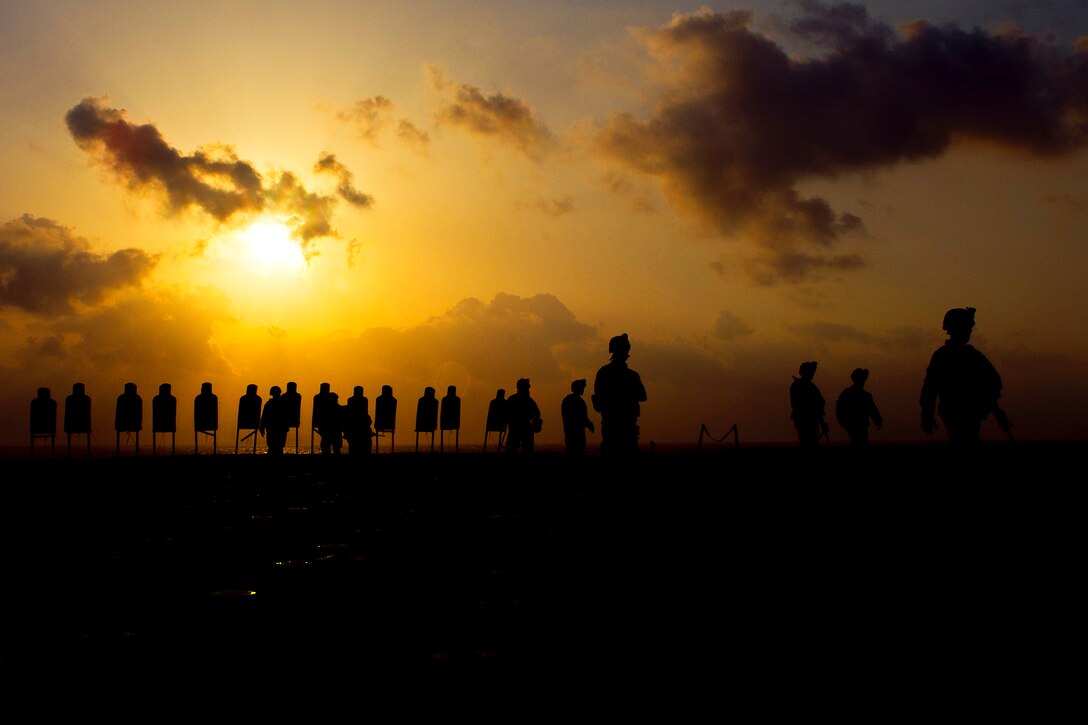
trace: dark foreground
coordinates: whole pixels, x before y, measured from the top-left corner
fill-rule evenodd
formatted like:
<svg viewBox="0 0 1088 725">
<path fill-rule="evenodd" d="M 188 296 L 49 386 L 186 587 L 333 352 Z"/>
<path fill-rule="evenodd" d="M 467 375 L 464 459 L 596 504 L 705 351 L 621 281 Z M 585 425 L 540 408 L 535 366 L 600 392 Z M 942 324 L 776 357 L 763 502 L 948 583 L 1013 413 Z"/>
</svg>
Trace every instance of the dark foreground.
<svg viewBox="0 0 1088 725">
<path fill-rule="evenodd" d="M 846 450 L 822 449 L 810 458 L 793 449 L 726 449 L 702 454 L 648 455 L 619 468 L 596 456 L 572 463 L 553 453 L 513 461 L 496 454 L 395 454 L 358 461 L 310 456 L 176 456 L 2 461 L 3 619 L 0 623 L 0 676 L 56 683 L 151 683 L 184 691 L 325 687 L 350 681 L 353 693 L 381 690 L 381 682 L 428 684 L 455 680 L 553 692 L 598 691 L 621 682 L 628 706 L 636 696 L 677 696 L 677 708 L 700 697 L 723 709 L 734 698 L 763 702 L 766 716 L 789 704 L 842 713 L 870 701 L 885 703 L 881 711 L 931 715 L 936 699 L 953 696 L 957 715 L 995 701 L 1036 714 L 1078 675 L 1057 659 L 1074 641 L 1083 566 L 1081 475 L 1084 444 L 993 446 L 964 461 L 939 446 L 873 449 L 864 460 Z"/>
</svg>

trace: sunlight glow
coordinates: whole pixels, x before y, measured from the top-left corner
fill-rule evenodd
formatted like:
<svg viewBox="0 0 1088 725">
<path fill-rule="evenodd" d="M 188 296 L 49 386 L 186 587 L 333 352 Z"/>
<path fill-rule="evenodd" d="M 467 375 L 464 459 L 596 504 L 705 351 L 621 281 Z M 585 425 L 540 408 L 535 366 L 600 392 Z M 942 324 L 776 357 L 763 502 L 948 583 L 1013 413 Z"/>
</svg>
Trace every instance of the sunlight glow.
<svg viewBox="0 0 1088 725">
<path fill-rule="evenodd" d="M 306 267 L 306 261 L 299 243 L 292 238 L 291 229 L 285 224 L 272 218 L 262 218 L 238 233 L 239 240 L 243 242 L 246 261 L 252 265 L 251 271 L 264 275 L 284 273 L 297 274 Z"/>
</svg>

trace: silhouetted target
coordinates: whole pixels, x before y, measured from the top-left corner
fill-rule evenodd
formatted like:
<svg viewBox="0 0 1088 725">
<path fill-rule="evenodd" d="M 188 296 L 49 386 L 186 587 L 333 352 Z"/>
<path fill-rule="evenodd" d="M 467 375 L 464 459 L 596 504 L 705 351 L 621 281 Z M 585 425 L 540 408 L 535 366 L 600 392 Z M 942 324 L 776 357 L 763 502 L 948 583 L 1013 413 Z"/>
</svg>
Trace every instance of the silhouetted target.
<svg viewBox="0 0 1088 725">
<path fill-rule="evenodd" d="M 47 387 L 40 387 L 37 391 L 37 397 L 31 400 L 30 411 L 30 456 L 34 457 L 35 440 L 49 438 L 51 455 L 55 457 L 55 446 L 57 415 L 57 402 L 51 398 L 51 390 Z"/>
<path fill-rule="evenodd" d="M 212 452 L 214 456 L 217 452 L 218 406 L 218 398 L 212 391 L 212 383 L 204 382 L 201 387 L 201 393 L 194 398 L 194 452 L 199 453 L 200 435 L 211 437 L 212 441 Z"/>
</svg>

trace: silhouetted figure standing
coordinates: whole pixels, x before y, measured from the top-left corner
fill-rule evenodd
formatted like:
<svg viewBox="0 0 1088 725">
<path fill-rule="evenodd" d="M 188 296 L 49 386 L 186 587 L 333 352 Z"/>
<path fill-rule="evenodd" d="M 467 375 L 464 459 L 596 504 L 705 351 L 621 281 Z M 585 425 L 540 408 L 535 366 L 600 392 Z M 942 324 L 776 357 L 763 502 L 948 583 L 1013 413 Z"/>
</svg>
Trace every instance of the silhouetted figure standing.
<svg viewBox="0 0 1088 725">
<path fill-rule="evenodd" d="M 489 434 L 493 432 L 497 433 L 497 449 L 501 450 L 504 444 L 507 422 L 507 403 L 504 389 L 498 389 L 495 398 L 491 400 L 489 404 L 485 428 L 484 450 L 485 450 Z"/>
<path fill-rule="evenodd" d="M 57 420 L 57 402 L 51 398 L 51 390 L 47 387 L 38 387 L 37 396 L 31 400 L 30 413 L 31 457 L 34 452 L 34 441 L 38 438 L 49 438 L 51 445 L 51 454 L 55 456 L 55 443 Z"/>
<path fill-rule="evenodd" d="M 354 386 L 352 397 L 349 397 L 345 405 L 344 428 L 344 439 L 348 441 L 348 454 L 370 453 L 373 434 L 372 427 L 372 421 L 369 411 L 369 402 L 364 393 L 364 388 L 360 386 Z"/>
<path fill-rule="evenodd" d="M 278 386 L 271 386 L 269 394 L 269 398 L 264 404 L 258 429 L 260 434 L 265 437 L 269 455 L 278 456 L 283 454 L 286 443 L 289 426 L 290 412 Z"/>
<path fill-rule="evenodd" d="M 611 354 L 611 361 L 600 368 L 596 374 L 591 402 L 594 410 L 601 414 L 601 426 L 602 432 L 601 453 L 608 455 L 627 455 L 639 452 L 639 431 L 640 403 L 647 401 L 647 393 L 639 374 L 628 367 L 627 362 L 630 355 L 631 345 L 626 332 L 610 339 L 608 349 Z"/>
<path fill-rule="evenodd" d="M 394 451 L 397 410 L 397 400 L 390 385 L 382 385 L 381 393 L 375 400 L 374 428 L 376 437 L 386 432 L 390 437 L 390 452 Z"/>
<path fill-rule="evenodd" d="M 820 440 L 829 431 L 825 418 L 825 400 L 813 380 L 817 367 L 817 361 L 808 361 L 801 364 L 799 368 L 799 377 L 795 377 L 790 387 L 791 418 L 796 429 L 800 445 L 805 448 L 817 446 Z"/>
<path fill-rule="evenodd" d="M 565 453 L 569 456 L 580 456 L 584 454 L 586 449 L 586 431 L 595 432 L 595 426 L 588 416 L 588 406 L 583 396 L 587 385 L 587 379 L 579 379 L 571 382 L 571 392 L 561 401 L 561 415 L 563 424 L 565 445 Z"/>
<path fill-rule="evenodd" d="M 64 415 L 64 428 L 67 438 L 68 455 L 71 455 L 71 439 L 73 435 L 85 435 L 87 444 L 86 452 L 90 457 L 91 417 L 91 398 L 86 394 L 84 383 L 73 383 L 72 393 L 66 397 Z"/>
<path fill-rule="evenodd" d="M 340 455 L 343 441 L 343 425 L 344 411 L 339 402 L 339 395 L 334 392 L 329 392 L 323 404 L 321 415 L 321 425 L 318 429 L 318 434 L 320 438 L 321 454 L 326 455 Z"/>
<path fill-rule="evenodd" d="M 461 411 L 461 400 L 456 394 L 456 386 L 450 385 L 447 389 L 447 395 L 441 400 L 440 419 L 440 451 L 444 449 L 444 432 L 449 431 L 454 431 L 454 446 L 455 452 L 459 447 L 459 434 Z"/>
<path fill-rule="evenodd" d="M 314 444 L 314 433 L 317 432 L 320 436 L 320 431 L 324 425 L 324 415 L 331 393 L 331 387 L 329 382 L 324 382 L 320 384 L 318 393 L 313 396 L 311 426 L 311 453 L 313 452 Z"/>
<path fill-rule="evenodd" d="M 172 395 L 170 383 L 162 383 L 159 387 L 159 393 L 152 400 L 152 435 L 153 455 L 156 450 L 158 433 L 169 433 L 171 441 L 171 453 L 175 453 L 176 418 L 177 404 L 176 397 Z"/>
<path fill-rule="evenodd" d="M 856 368 L 851 374 L 852 385 L 842 391 L 836 402 L 835 412 L 838 423 L 847 431 L 851 445 L 855 447 L 865 447 L 868 443 L 868 430 L 871 422 L 879 431 L 882 427 L 883 419 L 874 401 L 872 394 L 863 387 L 869 376 L 868 369 Z"/>
<path fill-rule="evenodd" d="M 117 398 L 115 412 L 116 450 L 118 456 L 120 452 L 120 433 L 135 433 L 135 452 L 138 453 L 139 447 L 139 434 L 142 429 L 143 414 L 142 399 L 137 392 L 137 387 L 135 383 L 129 382 L 125 384 L 123 393 Z"/>
<path fill-rule="evenodd" d="M 195 450 L 199 449 L 199 434 L 212 436 L 213 454 L 217 453 L 218 405 L 218 398 L 212 391 L 212 385 L 209 381 L 201 384 L 201 392 L 194 398 L 194 424 Z"/>
<path fill-rule="evenodd" d="M 975 321 L 975 307 L 949 309 L 943 320 L 943 327 L 949 338 L 942 347 L 934 351 L 926 371 L 920 398 L 921 412 L 921 427 L 929 435 L 937 428 L 935 412 L 944 423 L 949 442 L 958 447 L 969 447 L 979 443 L 981 424 L 992 413 L 1000 429 L 1008 434 L 1012 426 L 998 402 L 1002 392 L 1002 380 L 996 369 L 984 354 L 969 344 Z"/>
<path fill-rule="evenodd" d="M 239 399 L 236 435 L 236 444 L 235 453 L 238 452 L 240 430 L 249 430 L 252 431 L 240 440 L 244 440 L 253 435 L 254 440 L 254 452 L 256 452 L 256 436 L 259 429 L 262 410 L 262 400 L 258 393 L 258 386 L 254 384 L 248 384 L 246 393 Z"/>
<path fill-rule="evenodd" d="M 287 416 L 287 422 L 289 430 L 294 428 L 295 434 L 295 453 L 299 453 L 298 439 L 298 435 L 301 424 L 301 414 L 302 396 L 297 390 L 297 383 L 292 381 L 286 383 L 286 390 L 282 393 L 283 403 Z"/>
<path fill-rule="evenodd" d="M 530 394 L 530 381 L 527 377 L 517 380 L 515 393 L 507 399 L 507 425 L 506 452 L 510 454 L 523 453 L 528 454 L 534 452 L 535 442 L 535 434 L 542 430 L 542 423 L 541 412 L 538 405 Z"/>
<path fill-rule="evenodd" d="M 434 434 L 438 427 L 439 405 L 435 388 L 427 386 L 422 397 L 418 399 L 417 403 L 415 428 L 416 438 L 416 453 L 419 448 L 419 433 L 429 433 L 431 437 L 431 447 L 432 453 L 434 446 Z"/>
</svg>

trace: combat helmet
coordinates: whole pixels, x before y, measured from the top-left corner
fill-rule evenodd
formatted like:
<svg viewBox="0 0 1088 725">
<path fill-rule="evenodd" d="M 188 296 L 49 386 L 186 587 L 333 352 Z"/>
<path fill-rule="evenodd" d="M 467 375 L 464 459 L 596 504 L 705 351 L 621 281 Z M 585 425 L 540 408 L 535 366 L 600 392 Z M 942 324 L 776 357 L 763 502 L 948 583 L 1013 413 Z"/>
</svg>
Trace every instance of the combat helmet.
<svg viewBox="0 0 1088 725">
<path fill-rule="evenodd" d="M 973 329 L 975 322 L 974 317 L 976 309 L 972 307 L 965 307 L 963 308 L 953 308 L 947 311 L 944 317 L 942 329 L 948 332 L 956 330 L 969 330 Z"/>
</svg>

